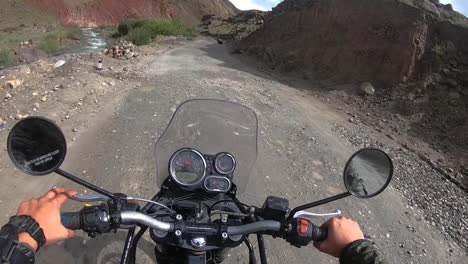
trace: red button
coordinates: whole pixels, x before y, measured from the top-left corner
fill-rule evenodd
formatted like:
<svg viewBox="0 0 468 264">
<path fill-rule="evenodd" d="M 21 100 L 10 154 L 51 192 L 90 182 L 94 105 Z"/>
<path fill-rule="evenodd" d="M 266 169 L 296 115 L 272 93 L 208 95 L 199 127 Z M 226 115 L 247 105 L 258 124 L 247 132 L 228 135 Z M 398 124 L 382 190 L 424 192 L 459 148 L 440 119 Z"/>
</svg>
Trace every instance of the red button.
<svg viewBox="0 0 468 264">
<path fill-rule="evenodd" d="M 302 234 L 306 234 L 308 229 L 309 223 L 307 220 L 303 219 L 301 219 L 300 222 L 300 233 Z"/>
</svg>

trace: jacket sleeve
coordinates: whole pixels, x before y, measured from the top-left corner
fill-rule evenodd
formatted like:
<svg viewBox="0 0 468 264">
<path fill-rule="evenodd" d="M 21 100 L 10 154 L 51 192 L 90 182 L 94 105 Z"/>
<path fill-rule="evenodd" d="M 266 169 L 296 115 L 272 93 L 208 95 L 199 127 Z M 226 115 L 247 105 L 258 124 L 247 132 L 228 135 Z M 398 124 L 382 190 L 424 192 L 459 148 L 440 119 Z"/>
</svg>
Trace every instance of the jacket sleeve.
<svg viewBox="0 0 468 264">
<path fill-rule="evenodd" d="M 387 260 L 384 258 L 383 253 L 379 251 L 375 243 L 369 240 L 357 240 L 352 243 L 345 248 L 340 258 L 340 264 L 388 264 Z"/>
<path fill-rule="evenodd" d="M 29 244 L 23 243 L 18 242 L 18 234 L 11 226 L 7 224 L 1 228 L 0 233 L 0 264 L 33 264 L 35 261 L 35 254 L 34 250 Z"/>
</svg>

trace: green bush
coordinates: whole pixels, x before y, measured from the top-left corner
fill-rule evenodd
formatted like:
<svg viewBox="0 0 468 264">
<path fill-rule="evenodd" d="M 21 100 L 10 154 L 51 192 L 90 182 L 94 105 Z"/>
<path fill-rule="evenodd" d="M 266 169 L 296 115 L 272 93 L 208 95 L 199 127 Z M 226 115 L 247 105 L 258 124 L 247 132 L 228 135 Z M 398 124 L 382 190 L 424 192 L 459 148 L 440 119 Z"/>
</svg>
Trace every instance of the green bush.
<svg viewBox="0 0 468 264">
<path fill-rule="evenodd" d="M 137 28 L 131 31 L 128 36 L 128 40 L 132 42 L 133 44 L 138 45 L 144 45 L 149 43 L 152 41 L 153 37 L 151 30 L 148 28 L 143 27 L 141 28 Z"/>
<path fill-rule="evenodd" d="M 10 51 L 6 50 L 0 50 L 0 67 L 5 67 L 12 66 L 14 63 L 13 57 Z"/>
<path fill-rule="evenodd" d="M 118 31 L 121 36 L 128 36 L 128 40 L 132 42 L 137 45 L 144 45 L 150 43 L 155 37 L 159 35 L 166 36 L 176 36 L 180 35 L 188 37 L 192 35 L 192 31 L 181 23 L 177 21 L 171 20 L 161 20 L 157 21 L 149 20 L 129 20 L 119 24 Z"/>
<path fill-rule="evenodd" d="M 52 54 L 58 51 L 60 47 L 60 42 L 59 38 L 57 34 L 49 34 L 44 37 L 39 45 L 39 48 L 49 54 Z"/>
<path fill-rule="evenodd" d="M 128 24 L 124 23 L 121 23 L 118 27 L 117 31 L 119 32 L 120 36 L 124 36 L 128 35 L 129 31 L 129 27 Z"/>
<path fill-rule="evenodd" d="M 130 29 L 134 29 L 142 27 L 149 21 L 146 20 L 130 20 L 126 21 L 127 24 Z"/>
<path fill-rule="evenodd" d="M 67 27 L 65 36 L 67 39 L 76 40 L 80 40 L 81 38 L 81 30 L 78 28 L 68 28 Z"/>
</svg>

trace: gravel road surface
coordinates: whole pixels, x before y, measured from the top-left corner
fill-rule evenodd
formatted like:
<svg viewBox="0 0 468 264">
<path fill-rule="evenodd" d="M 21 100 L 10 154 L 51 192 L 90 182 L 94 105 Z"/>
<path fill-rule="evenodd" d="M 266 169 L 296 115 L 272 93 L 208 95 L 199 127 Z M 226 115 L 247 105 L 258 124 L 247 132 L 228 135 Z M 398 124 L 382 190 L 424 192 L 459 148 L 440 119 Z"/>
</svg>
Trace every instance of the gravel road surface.
<svg viewBox="0 0 468 264">
<path fill-rule="evenodd" d="M 98 115 L 89 116 L 89 127 L 76 135 L 76 143 L 71 141 L 64 169 L 111 191 L 125 193 L 132 196 L 150 198 L 158 191 L 155 174 L 154 143 L 163 131 L 176 107 L 185 100 L 196 98 L 213 98 L 230 100 L 249 106 L 257 113 L 259 121 L 259 151 L 256 169 L 246 192 L 240 196 L 242 202 L 260 205 L 269 194 L 288 198 L 292 207 L 344 192 L 342 173 L 347 160 L 358 148 L 336 132 L 336 125 L 348 126 L 347 116 L 337 112 L 335 107 L 321 101 L 310 92 L 298 90 L 286 85 L 276 77 L 247 64 L 245 60 L 230 54 L 228 47 L 208 38 L 198 38 L 193 41 L 176 44 L 169 50 L 161 55 L 150 56 L 135 67 L 139 81 L 125 93 L 117 94 L 109 100 Z M 437 228 L 417 219 L 421 218 L 420 212 L 409 207 L 406 199 L 392 186 L 381 195 L 369 200 L 361 200 L 353 197 L 313 209 L 320 213 L 342 211 L 344 215 L 358 220 L 367 236 L 377 242 L 392 263 L 464 263 L 467 252 L 445 238 Z M 58 263 L 57 259 L 71 263 L 108 263 L 120 256 L 119 250 L 123 245 L 124 234 L 108 235 L 93 240 L 81 233 L 79 237 L 60 245 L 43 249 L 38 253 L 39 263 Z M 55 183 L 75 188 L 84 194 L 84 189 L 68 183 L 57 176 L 37 177 L 28 177 L 9 167 L 3 170 L 1 177 L 2 183 L 9 183 L 1 188 L 1 206 L 6 209 L 2 220 L 14 213 L 15 206 L 19 201 L 44 192 Z M 270 263 L 338 263 L 336 259 L 321 254 L 313 246 L 297 249 L 280 239 L 266 238 L 267 254 Z M 227 263 L 248 263 L 247 249 L 243 245 L 231 251 Z M 139 251 L 140 263 L 152 253 L 151 241 L 146 236 Z M 70 203 L 68 209 L 78 209 L 80 204 Z M 321 224 L 326 219 L 315 219 L 315 224 Z M 1 159 L 8 159 L 3 151 Z M 401 163 L 395 162 L 396 171 Z"/>
</svg>

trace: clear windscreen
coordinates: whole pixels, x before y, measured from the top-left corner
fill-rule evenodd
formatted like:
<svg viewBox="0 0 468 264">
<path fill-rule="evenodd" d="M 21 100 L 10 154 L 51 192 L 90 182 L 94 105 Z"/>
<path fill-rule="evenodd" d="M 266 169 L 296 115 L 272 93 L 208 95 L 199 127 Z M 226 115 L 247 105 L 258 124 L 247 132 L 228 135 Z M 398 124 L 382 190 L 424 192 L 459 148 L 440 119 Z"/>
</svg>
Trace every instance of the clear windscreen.
<svg viewBox="0 0 468 264">
<path fill-rule="evenodd" d="M 171 156 L 178 150 L 182 148 L 193 148 L 204 154 L 214 155 L 221 152 L 228 152 L 232 154 L 236 160 L 236 167 L 233 178 L 233 183 L 236 184 L 238 193 L 243 192 L 248 183 L 251 172 L 256 161 L 257 151 L 257 118 L 255 112 L 249 108 L 235 103 L 220 100 L 204 99 L 192 100 L 182 103 L 175 112 L 165 131 L 156 144 L 156 153 L 157 179 L 160 187 L 169 175 L 168 167 Z"/>
</svg>

